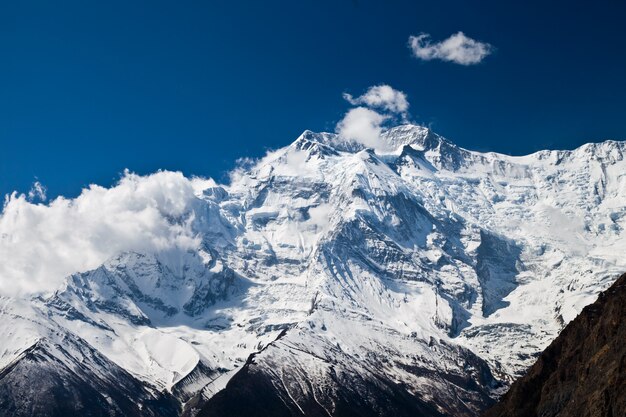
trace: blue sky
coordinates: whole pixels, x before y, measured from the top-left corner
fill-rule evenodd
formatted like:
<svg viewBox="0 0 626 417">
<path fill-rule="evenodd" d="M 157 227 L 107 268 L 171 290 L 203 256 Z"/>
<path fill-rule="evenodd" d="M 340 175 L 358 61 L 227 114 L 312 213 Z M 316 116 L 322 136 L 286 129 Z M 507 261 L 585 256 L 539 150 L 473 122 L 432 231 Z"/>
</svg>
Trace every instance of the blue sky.
<svg viewBox="0 0 626 417">
<path fill-rule="evenodd" d="M 287 145 L 305 129 L 333 131 L 349 107 L 341 93 L 362 94 L 372 85 L 387 84 L 407 94 L 411 117 L 467 148 L 523 155 L 544 148 L 572 148 L 588 141 L 626 138 L 626 3 L 619 1 L 574 2 L 432 1 L 216 1 L 207 2 L 165 1 L 56 2 L 42 1 L 2 2 L 0 15 L 0 193 L 27 192 L 36 177 L 47 187 L 49 196 L 75 196 L 87 183 L 112 184 L 125 168 L 144 174 L 161 168 L 220 179 L 239 157 L 261 156 L 267 149 Z M 409 36 L 427 32 L 434 43 L 461 31 L 473 39 L 492 44 L 491 54 L 475 65 L 461 65 L 436 59 L 425 61 L 413 56 L 407 45 Z"/>
</svg>

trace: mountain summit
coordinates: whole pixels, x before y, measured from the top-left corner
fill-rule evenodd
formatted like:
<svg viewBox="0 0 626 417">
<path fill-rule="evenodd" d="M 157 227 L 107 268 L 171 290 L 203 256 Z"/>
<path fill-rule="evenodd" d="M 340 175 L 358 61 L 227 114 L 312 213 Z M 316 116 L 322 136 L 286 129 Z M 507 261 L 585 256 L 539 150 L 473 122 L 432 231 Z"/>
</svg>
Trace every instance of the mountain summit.
<svg viewBox="0 0 626 417">
<path fill-rule="evenodd" d="M 32 204 L 18 197 L 7 200 L 0 223 L 0 250 L 5 264 L 0 267 L 0 414 L 13 416 L 42 415 L 269 415 L 352 416 L 375 415 L 474 416 L 490 405 L 580 311 L 613 282 L 624 266 L 626 211 L 626 143 L 611 141 L 586 145 L 571 151 L 544 151 L 517 157 L 465 150 L 422 126 L 405 125 L 383 131 L 380 148 L 371 149 L 329 133 L 304 132 L 294 143 L 234 170 L 228 185 L 163 171 L 143 178 L 129 173 L 112 189 L 93 186 L 73 200 L 57 199 L 47 206 Z M 38 233 L 31 246 L 22 244 L 34 229 Z M 72 230 L 63 230 L 64 219 L 71 219 Z"/>
</svg>

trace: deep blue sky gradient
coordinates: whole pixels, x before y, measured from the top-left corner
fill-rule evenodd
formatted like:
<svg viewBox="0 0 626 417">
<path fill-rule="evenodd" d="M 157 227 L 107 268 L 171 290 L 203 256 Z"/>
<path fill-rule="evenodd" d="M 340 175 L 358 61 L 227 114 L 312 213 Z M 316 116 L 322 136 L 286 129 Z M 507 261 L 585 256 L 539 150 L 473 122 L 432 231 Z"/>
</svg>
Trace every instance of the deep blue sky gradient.
<svg viewBox="0 0 626 417">
<path fill-rule="evenodd" d="M 331 130 L 347 109 L 342 92 L 360 94 L 370 85 L 386 83 L 407 93 L 415 121 L 426 124 L 458 144 L 471 149 L 523 154 L 546 148 L 572 148 L 589 141 L 626 138 L 626 2 L 620 1 L 364 1 L 360 0 L 242 1 L 26 1 L 3 2 L 0 6 L 0 196 L 12 190 L 26 192 L 36 177 L 49 188 L 49 194 L 74 196 L 88 183 L 110 185 L 125 167 L 142 174 L 165 168 L 220 179 L 238 157 L 259 157 L 267 149 L 287 145 L 304 130 Z M 481 64 L 467 67 L 444 62 L 421 62 L 412 58 L 406 44 L 409 35 L 427 32 L 438 41 L 460 30 L 470 37 L 493 44 L 497 50 Z"/>
</svg>

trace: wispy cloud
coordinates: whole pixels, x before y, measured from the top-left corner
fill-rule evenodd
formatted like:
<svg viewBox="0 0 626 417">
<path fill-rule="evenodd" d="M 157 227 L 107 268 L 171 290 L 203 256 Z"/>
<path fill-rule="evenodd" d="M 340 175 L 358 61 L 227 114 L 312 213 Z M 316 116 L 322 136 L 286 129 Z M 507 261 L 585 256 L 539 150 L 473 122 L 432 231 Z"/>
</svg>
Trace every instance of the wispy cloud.
<svg viewBox="0 0 626 417">
<path fill-rule="evenodd" d="M 47 191 L 46 187 L 42 185 L 39 181 L 35 181 L 32 186 L 28 193 L 28 197 L 29 201 L 33 202 L 38 200 L 42 202 L 46 201 L 47 197 L 46 193 Z"/>
<path fill-rule="evenodd" d="M 494 48 L 488 43 L 478 41 L 468 37 L 463 32 L 459 32 L 442 41 L 432 44 L 429 34 L 421 34 L 417 36 L 410 36 L 408 43 L 413 55 L 417 58 L 424 60 L 432 60 L 437 59 L 464 65 L 471 65 L 480 63 L 484 58 L 493 52 Z"/>
</svg>

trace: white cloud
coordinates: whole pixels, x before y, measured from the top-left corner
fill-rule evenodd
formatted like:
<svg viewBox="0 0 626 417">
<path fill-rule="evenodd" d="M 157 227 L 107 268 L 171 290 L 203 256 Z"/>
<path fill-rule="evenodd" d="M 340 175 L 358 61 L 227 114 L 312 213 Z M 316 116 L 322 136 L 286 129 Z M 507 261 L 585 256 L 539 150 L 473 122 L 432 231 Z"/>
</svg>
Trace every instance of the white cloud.
<svg viewBox="0 0 626 417">
<path fill-rule="evenodd" d="M 28 193 L 28 198 L 32 203 L 32 201 L 39 200 L 43 202 L 47 199 L 46 193 L 47 189 L 38 181 L 35 181 L 32 186 Z"/>
<path fill-rule="evenodd" d="M 333 208 L 331 204 L 323 203 L 311 208 L 308 211 L 310 217 L 307 224 L 314 227 L 316 231 L 326 229 L 331 221 L 331 216 L 333 212 Z"/>
<path fill-rule="evenodd" d="M 382 131 L 382 124 L 389 116 L 383 115 L 373 110 L 363 107 L 357 107 L 349 110 L 341 121 L 337 125 L 336 130 L 340 137 L 347 140 L 352 140 L 362 144 L 368 147 L 375 148 L 380 145 L 380 135 Z"/>
<path fill-rule="evenodd" d="M 408 118 L 407 110 L 410 106 L 405 93 L 394 89 L 388 85 L 384 84 L 370 87 L 364 94 L 355 98 L 350 94 L 344 92 L 343 96 L 351 105 L 358 106 L 349 110 L 337 125 L 335 129 L 340 139 L 357 142 L 369 148 L 380 149 L 385 147 L 380 138 L 384 123 L 400 119 L 405 122 Z"/>
<path fill-rule="evenodd" d="M 393 89 L 390 85 L 379 85 L 370 87 L 365 94 L 355 98 L 351 95 L 347 93 L 344 93 L 344 98 L 353 105 L 366 105 L 370 107 L 376 107 L 396 113 L 403 113 L 407 111 L 409 106 L 407 99 L 406 94 L 401 91 Z"/>
<path fill-rule="evenodd" d="M 110 188 L 92 185 L 74 199 L 57 198 L 48 204 L 34 204 L 24 195 L 13 194 L 6 197 L 0 219 L 0 294 L 12 295 L 52 291 L 57 288 L 68 274 L 95 268 L 112 256 L 122 251 L 161 252 L 180 249 L 185 250 L 198 247 L 199 241 L 192 230 L 194 203 L 196 199 L 194 192 L 196 179 L 191 180 L 176 172 L 160 172 L 147 176 L 140 176 L 126 172 L 118 184 Z M 35 193 L 41 191 L 42 187 L 34 187 Z"/>
<path fill-rule="evenodd" d="M 463 32 L 459 32 L 442 41 L 435 43 L 431 43 L 429 34 L 423 34 L 409 37 L 409 45 L 415 57 L 424 60 L 429 60 L 438 59 L 464 65 L 470 65 L 479 63 L 494 50 L 492 45 L 469 38 Z"/>
</svg>

